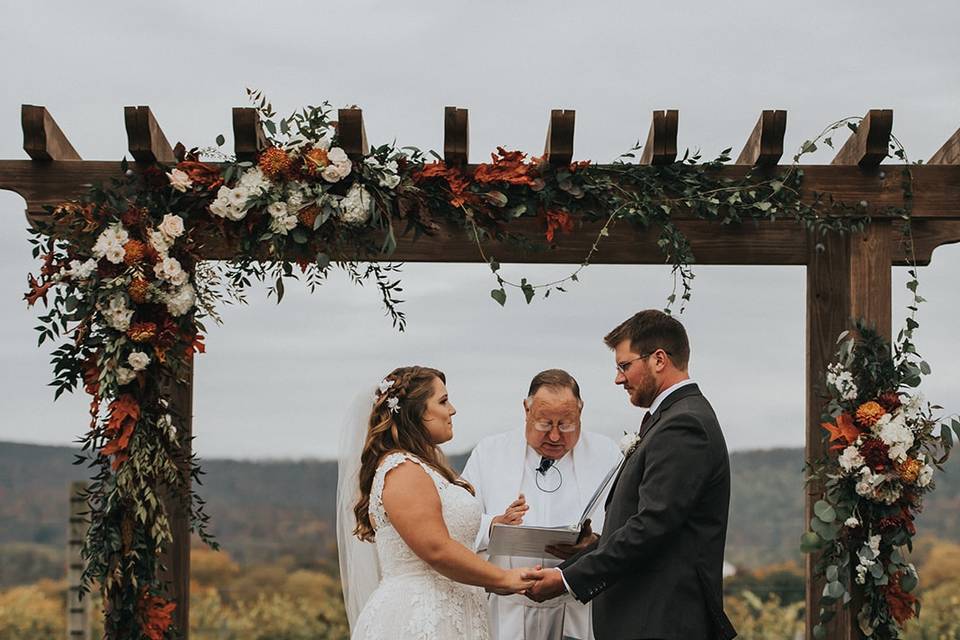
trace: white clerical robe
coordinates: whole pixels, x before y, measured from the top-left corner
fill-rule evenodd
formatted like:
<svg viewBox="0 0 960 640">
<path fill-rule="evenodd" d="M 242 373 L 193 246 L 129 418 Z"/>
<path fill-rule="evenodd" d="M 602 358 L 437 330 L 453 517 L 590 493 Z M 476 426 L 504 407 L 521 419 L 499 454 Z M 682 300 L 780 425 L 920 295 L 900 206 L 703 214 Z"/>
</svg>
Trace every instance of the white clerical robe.
<svg viewBox="0 0 960 640">
<path fill-rule="evenodd" d="M 489 528 L 493 517 L 502 514 L 521 492 L 525 495 L 529 509 L 522 524 L 537 526 L 557 526 L 575 524 L 579 519 L 589 499 L 610 471 L 623 458 L 619 448 L 611 439 L 599 434 L 582 431 L 577 445 L 542 476 L 538 487 L 537 469 L 541 458 L 526 442 L 523 429 L 490 436 L 480 441 L 467 461 L 463 475 L 474 487 L 483 507 L 484 515 L 476 544 L 478 552 L 485 552 L 489 541 Z M 522 595 L 504 596 L 490 595 L 488 604 L 493 640 L 556 640 L 562 624 L 563 637 L 592 640 L 591 607 L 577 602 L 567 595 L 542 603 L 535 603 Z M 505 568 L 559 565 L 560 560 L 546 554 L 539 558 L 491 556 L 490 561 Z M 592 515 L 592 528 L 596 533 L 602 528 L 604 513 L 601 504 Z M 563 478 L 556 490 L 549 492 L 557 485 L 557 478 Z"/>
</svg>

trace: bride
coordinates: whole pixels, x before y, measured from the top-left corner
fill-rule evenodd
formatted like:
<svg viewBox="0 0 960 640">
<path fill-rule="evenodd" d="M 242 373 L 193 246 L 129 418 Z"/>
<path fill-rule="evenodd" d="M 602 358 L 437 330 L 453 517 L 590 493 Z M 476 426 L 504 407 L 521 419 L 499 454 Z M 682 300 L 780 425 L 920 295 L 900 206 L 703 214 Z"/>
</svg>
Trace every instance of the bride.
<svg viewBox="0 0 960 640">
<path fill-rule="evenodd" d="M 401 367 L 388 374 L 376 391 L 365 429 L 347 426 L 346 438 L 355 444 L 342 446 L 338 492 L 338 542 L 344 597 L 353 640 L 408 638 L 443 640 L 450 638 L 486 640 L 489 636 L 485 604 L 485 590 L 503 594 L 522 592 L 534 584 L 521 578 L 526 569 L 504 569 L 484 561 L 471 550 L 481 522 L 481 507 L 470 484 L 456 475 L 437 446 L 452 439 L 452 416 L 457 412 L 448 399 L 444 373 L 427 367 Z M 345 457 L 352 448 L 361 453 Z"/>
</svg>

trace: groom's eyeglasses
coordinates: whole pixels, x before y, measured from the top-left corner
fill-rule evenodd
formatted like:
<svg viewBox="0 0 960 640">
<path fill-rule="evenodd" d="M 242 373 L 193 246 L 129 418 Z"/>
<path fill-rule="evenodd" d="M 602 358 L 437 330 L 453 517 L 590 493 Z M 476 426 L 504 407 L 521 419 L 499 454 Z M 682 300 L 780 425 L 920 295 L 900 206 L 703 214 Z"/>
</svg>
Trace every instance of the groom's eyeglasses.
<svg viewBox="0 0 960 640">
<path fill-rule="evenodd" d="M 661 349 L 657 349 L 653 351 L 646 354 L 642 354 L 628 361 L 624 362 L 619 362 L 615 364 L 617 371 L 622 374 L 626 373 L 632 363 L 641 360 L 645 359 L 649 357 Z M 663 350 L 668 355 L 672 355 L 669 351 Z"/>
</svg>

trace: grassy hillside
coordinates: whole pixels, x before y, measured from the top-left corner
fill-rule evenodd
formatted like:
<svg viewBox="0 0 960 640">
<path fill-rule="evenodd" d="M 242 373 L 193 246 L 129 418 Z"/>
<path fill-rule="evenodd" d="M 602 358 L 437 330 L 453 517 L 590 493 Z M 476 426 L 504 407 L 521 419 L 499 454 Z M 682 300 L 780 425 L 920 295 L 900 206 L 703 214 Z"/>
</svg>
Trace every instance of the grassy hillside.
<svg viewBox="0 0 960 640">
<path fill-rule="evenodd" d="M 232 556 L 241 563 L 270 562 L 286 556 L 298 566 L 318 568 L 328 564 L 333 552 L 336 479 L 336 463 L 328 461 L 268 461 L 205 460 L 201 495 L 206 499 L 213 522 L 212 530 Z M 67 488 L 70 481 L 86 479 L 86 468 L 70 464 L 76 451 L 68 447 L 53 447 L 0 442 L 0 587 L 42 577 L 56 577 L 62 574 L 62 550 L 66 537 Z M 731 454 L 733 480 L 727 550 L 728 560 L 739 566 L 756 566 L 800 558 L 796 543 L 803 530 L 803 453 L 801 449 L 756 450 Z M 920 532 L 960 542 L 960 463 L 950 462 L 947 473 L 937 475 L 938 488 L 919 520 Z M 465 462 L 463 455 L 451 460 L 458 468 Z"/>
</svg>

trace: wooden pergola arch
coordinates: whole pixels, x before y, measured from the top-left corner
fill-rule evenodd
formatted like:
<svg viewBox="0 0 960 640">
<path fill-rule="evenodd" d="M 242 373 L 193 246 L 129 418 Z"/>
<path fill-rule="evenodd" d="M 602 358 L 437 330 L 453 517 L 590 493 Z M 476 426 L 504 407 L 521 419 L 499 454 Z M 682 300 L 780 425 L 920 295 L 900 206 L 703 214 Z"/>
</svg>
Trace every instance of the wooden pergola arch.
<svg viewBox="0 0 960 640">
<path fill-rule="evenodd" d="M 812 238 L 796 221 L 782 220 L 722 226 L 678 213 L 675 225 L 687 236 L 699 264 L 742 265 L 804 265 L 807 273 L 806 338 L 806 450 L 808 458 L 822 455 L 825 446 L 819 422 L 825 394 L 822 388 L 822 374 L 835 352 L 835 338 L 858 318 L 877 328 L 888 340 L 891 333 L 891 267 L 909 264 L 911 258 L 896 230 L 901 221 L 881 216 L 886 208 L 904 206 L 901 170 L 880 163 L 887 157 L 892 126 L 892 110 L 871 110 L 829 165 L 804 165 L 803 196 L 811 201 L 816 193 L 828 193 L 838 200 L 864 204 L 865 212 L 875 216 L 863 233 Z M 45 207 L 81 197 L 92 184 L 105 183 L 118 172 L 117 161 L 84 161 L 43 106 L 22 105 L 22 128 L 28 160 L 0 160 L 0 189 L 17 192 L 25 199 L 28 220 L 46 217 Z M 913 167 L 912 221 L 916 264 L 927 265 L 936 246 L 960 241 L 960 129 L 925 164 Z M 786 111 L 764 110 L 736 161 L 717 170 L 728 177 L 741 177 L 751 170 L 760 175 L 774 175 L 787 169 L 778 163 L 783 153 Z M 392 261 L 431 262 L 481 262 L 474 240 L 452 225 L 416 241 L 400 236 Z M 124 108 L 124 117 L 133 170 L 158 162 L 173 163 L 178 158 L 148 106 Z M 176 624 L 186 632 L 189 618 L 189 515 L 171 502 L 174 543 L 166 559 L 172 599 L 177 602 Z M 601 264 L 663 264 L 656 231 L 623 226 L 607 238 L 591 262 Z M 502 262 L 580 264 L 595 239 L 599 224 L 586 223 L 548 252 L 528 253 L 510 244 L 497 245 L 489 250 Z M 670 164 L 677 158 L 678 111 L 654 111 L 640 164 Z M 575 111 L 552 110 L 547 131 L 545 155 L 555 165 L 569 164 L 573 156 Z M 444 161 L 469 168 L 468 110 L 447 106 L 444 116 Z M 250 108 L 233 108 L 233 125 L 237 158 L 253 158 L 265 143 L 257 111 Z M 355 158 L 368 150 L 361 109 L 340 109 L 337 125 L 342 148 Z M 192 430 L 192 374 L 184 385 L 172 391 L 172 400 L 186 420 L 180 436 L 188 449 Z M 824 583 L 812 576 L 815 557 L 807 556 L 807 636 L 818 621 L 818 598 Z M 830 638 L 860 638 L 855 619 L 845 612 L 831 623 Z M 228 259 L 236 252 L 219 238 L 206 238 L 205 259 Z M 815 486 L 807 491 L 805 517 L 809 521 L 818 492 Z M 543 230 L 522 218 L 517 227 L 539 237 Z M 798 521 L 797 539 L 806 526 Z"/>
</svg>

